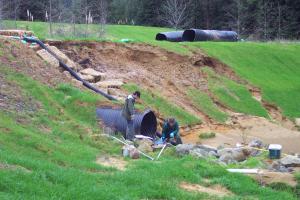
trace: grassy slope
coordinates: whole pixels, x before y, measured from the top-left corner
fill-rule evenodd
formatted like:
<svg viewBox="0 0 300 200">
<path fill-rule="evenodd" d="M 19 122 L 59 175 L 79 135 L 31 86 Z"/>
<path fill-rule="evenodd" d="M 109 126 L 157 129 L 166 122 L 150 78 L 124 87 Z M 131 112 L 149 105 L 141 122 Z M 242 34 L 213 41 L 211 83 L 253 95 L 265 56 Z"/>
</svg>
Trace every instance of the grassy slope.
<svg viewBox="0 0 300 200">
<path fill-rule="evenodd" d="M 300 50 L 300 45 L 296 44 L 259 43 L 199 43 L 194 45 L 196 46 L 205 49 L 208 54 L 218 58 L 233 68 L 239 76 L 251 82 L 252 84 L 261 88 L 263 93 L 263 99 L 267 101 L 275 104 L 281 108 L 286 116 L 293 117 L 300 117 L 300 57 L 299 58 Z"/>
<path fill-rule="evenodd" d="M 93 140 L 88 136 L 99 132 L 94 114 L 97 103 L 105 100 L 94 94 L 87 92 L 82 92 L 67 85 L 62 85 L 55 89 L 43 85 L 21 74 L 15 72 L 2 65 L 0 71 L 11 84 L 16 84 L 23 90 L 22 95 L 29 96 L 41 103 L 39 112 L 23 113 L 9 113 L 0 111 L 0 164 L 11 167 L 0 168 L 0 199 L 7 199 L 172 199 L 216 199 L 201 193 L 187 192 L 178 188 L 178 184 L 182 181 L 204 184 L 204 178 L 211 180 L 212 184 L 221 184 L 235 193 L 234 197 L 226 199 L 256 198 L 263 199 L 296 199 L 291 192 L 275 191 L 267 187 L 263 188 L 246 176 L 228 173 L 221 167 L 203 160 L 196 160 L 190 157 L 175 158 L 171 149 L 164 153 L 160 162 L 153 162 L 146 160 L 129 161 L 128 171 L 122 172 L 95 164 L 96 157 L 103 154 L 118 155 L 121 147 L 112 141 L 102 138 L 98 141 Z M 30 122 L 26 123 L 18 122 L 20 118 Z M 31 172 L 25 171 L 20 167 L 25 168 Z M 48 131 L 44 130 L 46 126 Z"/>
<path fill-rule="evenodd" d="M 142 93 L 142 98 L 143 104 L 141 108 L 142 109 L 149 108 L 149 107 L 156 110 L 161 114 L 166 117 L 170 117 L 172 116 L 176 118 L 179 122 L 181 126 L 187 125 L 191 125 L 196 124 L 201 122 L 202 121 L 198 118 L 192 115 L 183 109 L 173 104 L 172 104 L 157 94 L 154 94 L 149 91 L 144 90 L 134 84 L 128 84 L 123 87 L 128 91 L 133 92 L 139 89 Z"/>
<path fill-rule="evenodd" d="M 267 101 L 275 104 L 281 108 L 286 116 L 293 117 L 300 117 L 300 83 L 299 78 L 300 72 L 299 68 L 300 64 L 300 58 L 298 55 L 300 51 L 300 44 L 259 43 L 224 43 L 220 42 L 182 43 L 158 42 L 154 39 L 157 32 L 169 30 L 168 29 L 149 27 L 114 25 L 110 25 L 106 28 L 108 29 L 107 38 L 112 39 L 116 41 L 123 38 L 129 38 L 137 41 L 155 45 L 182 54 L 189 54 L 191 49 L 199 48 L 203 49 L 210 55 L 218 58 L 233 68 L 239 76 L 249 81 L 254 85 L 262 88 L 263 94 L 263 99 Z M 47 24 L 38 22 L 32 23 L 22 22 L 18 22 L 18 26 L 23 28 L 27 27 L 35 31 L 38 36 L 42 38 L 46 38 L 48 28 Z M 98 39 L 95 35 L 88 39 Z M 95 27 L 90 29 L 97 29 Z"/>
<path fill-rule="evenodd" d="M 209 68 L 203 68 L 203 71 L 208 75 L 208 79 L 209 89 L 222 104 L 238 112 L 252 115 L 265 117 L 268 118 L 268 114 L 261 104 L 251 96 L 251 94 L 244 85 L 239 84 L 225 77 L 219 75 Z"/>
<path fill-rule="evenodd" d="M 222 123 L 226 121 L 228 117 L 229 116 L 225 113 L 219 110 L 219 109 L 214 103 L 211 99 L 206 93 L 199 91 L 195 89 L 190 89 L 187 93 L 188 95 L 196 106 L 211 118 L 217 121 Z"/>
</svg>

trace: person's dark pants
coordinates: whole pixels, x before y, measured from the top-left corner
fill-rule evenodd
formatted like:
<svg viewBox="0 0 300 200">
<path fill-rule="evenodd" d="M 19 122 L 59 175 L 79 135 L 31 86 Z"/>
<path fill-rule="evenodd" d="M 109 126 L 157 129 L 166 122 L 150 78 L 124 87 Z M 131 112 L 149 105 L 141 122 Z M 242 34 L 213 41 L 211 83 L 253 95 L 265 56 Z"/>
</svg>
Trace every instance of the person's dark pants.
<svg viewBox="0 0 300 200">
<path fill-rule="evenodd" d="M 127 125 L 126 134 L 126 138 L 127 140 L 131 140 L 131 142 L 134 138 L 134 125 L 133 120 L 127 120 Z"/>
</svg>

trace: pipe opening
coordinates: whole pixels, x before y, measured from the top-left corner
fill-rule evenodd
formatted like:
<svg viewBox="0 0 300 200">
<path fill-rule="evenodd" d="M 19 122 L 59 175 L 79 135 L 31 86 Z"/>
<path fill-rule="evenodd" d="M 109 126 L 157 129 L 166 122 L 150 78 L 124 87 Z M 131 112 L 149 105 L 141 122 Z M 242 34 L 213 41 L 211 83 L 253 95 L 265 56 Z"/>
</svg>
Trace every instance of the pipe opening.
<svg viewBox="0 0 300 200">
<path fill-rule="evenodd" d="M 190 41 L 191 42 L 195 40 L 195 35 L 196 35 L 194 30 L 186 30 L 185 32 L 184 30 L 183 37 L 183 41 Z"/>
<path fill-rule="evenodd" d="M 159 33 L 156 35 L 156 40 L 162 41 L 163 40 L 167 40 L 167 36 L 165 34 Z"/>
<path fill-rule="evenodd" d="M 149 111 L 149 112 L 145 114 L 142 120 L 141 125 L 141 134 L 147 136 L 151 137 L 155 136 L 157 128 L 157 122 L 155 114 L 151 111 Z"/>
</svg>

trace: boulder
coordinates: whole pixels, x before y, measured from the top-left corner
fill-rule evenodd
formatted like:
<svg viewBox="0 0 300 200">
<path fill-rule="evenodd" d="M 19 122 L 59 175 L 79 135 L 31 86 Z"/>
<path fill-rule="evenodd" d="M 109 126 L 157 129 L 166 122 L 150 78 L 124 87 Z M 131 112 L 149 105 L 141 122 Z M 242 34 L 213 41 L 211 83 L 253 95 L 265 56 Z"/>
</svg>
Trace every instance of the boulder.
<svg viewBox="0 0 300 200">
<path fill-rule="evenodd" d="M 191 150 L 190 149 L 189 154 L 195 157 L 200 158 L 207 157 L 208 156 L 208 152 L 204 150 L 199 148 L 196 148 Z"/>
<path fill-rule="evenodd" d="M 57 67 L 61 66 L 59 65 L 59 61 L 44 49 L 40 49 L 42 50 L 37 51 L 37 55 L 40 57 L 52 66 L 55 67 L 59 68 Z"/>
<path fill-rule="evenodd" d="M 48 46 L 48 47 L 60 60 L 71 68 L 75 70 L 79 69 L 78 68 L 77 64 L 71 60 L 70 60 L 68 56 L 67 56 L 61 51 L 56 47 L 54 46 Z"/>
<path fill-rule="evenodd" d="M 231 154 L 227 153 L 229 154 L 224 154 L 219 158 L 219 162 L 226 164 L 236 163 L 236 162 L 233 158 L 232 154 Z"/>
<path fill-rule="evenodd" d="M 298 126 L 300 126 L 300 118 L 296 118 L 295 120 L 295 124 Z"/>
<path fill-rule="evenodd" d="M 216 152 L 219 151 L 215 148 L 207 145 L 198 145 L 194 148 L 199 148 L 207 152 L 214 151 L 212 152 Z"/>
<path fill-rule="evenodd" d="M 124 145 L 122 149 L 122 153 L 124 157 L 129 157 L 133 159 L 138 159 L 140 155 L 137 149 L 132 145 Z"/>
<path fill-rule="evenodd" d="M 93 76 L 89 75 L 85 75 L 79 74 L 79 75 L 83 80 L 93 83 L 95 82 L 95 78 Z"/>
<path fill-rule="evenodd" d="M 97 86 L 103 88 L 119 88 L 119 90 L 124 83 L 122 82 L 124 81 L 116 80 L 108 80 L 106 81 L 101 81 L 96 83 Z"/>
<path fill-rule="evenodd" d="M 93 76 L 95 80 L 95 82 L 98 82 L 102 80 L 102 82 L 105 78 L 106 74 L 104 73 L 102 73 L 91 68 L 86 68 L 88 69 L 81 70 L 80 73 L 84 75 L 86 75 Z"/>
<path fill-rule="evenodd" d="M 264 146 L 263 142 L 262 141 L 258 139 L 255 139 L 251 141 L 248 145 L 250 147 L 259 148 L 263 148 Z"/>
<path fill-rule="evenodd" d="M 240 162 L 246 160 L 247 156 L 248 156 L 247 154 L 249 153 L 246 149 L 242 148 L 223 148 L 225 149 L 218 150 L 217 155 L 218 153 L 218 155 L 222 161 L 223 162 L 227 161 L 231 159 L 235 161 Z M 223 161 L 224 160 L 226 161 Z"/>
<path fill-rule="evenodd" d="M 138 139 L 136 140 L 135 141 L 136 145 L 137 144 L 139 150 L 146 153 L 153 152 L 153 147 L 152 149 L 153 142 L 151 140 L 147 139 Z"/>
<path fill-rule="evenodd" d="M 300 158 L 299 158 L 296 156 L 288 155 L 284 157 L 285 158 L 280 159 L 280 163 L 286 167 L 300 167 Z"/>
<path fill-rule="evenodd" d="M 176 153 L 181 156 L 189 154 L 191 150 L 195 148 L 195 145 L 191 144 L 180 144 L 176 146 Z"/>
</svg>

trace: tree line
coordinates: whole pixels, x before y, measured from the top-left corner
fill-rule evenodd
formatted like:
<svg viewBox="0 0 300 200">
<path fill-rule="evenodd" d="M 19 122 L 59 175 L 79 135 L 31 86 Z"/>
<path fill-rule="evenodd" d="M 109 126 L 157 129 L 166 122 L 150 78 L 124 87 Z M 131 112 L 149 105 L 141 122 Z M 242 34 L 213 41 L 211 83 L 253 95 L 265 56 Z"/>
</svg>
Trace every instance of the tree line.
<svg viewBox="0 0 300 200">
<path fill-rule="evenodd" d="M 300 1 L 296 0 L 195 0 L 96 0 L 41 0 L 37 1 L 31 0 L 0 0 L 0 19 L 42 21 L 47 21 L 50 25 L 50 29 L 53 29 L 54 22 L 58 22 L 74 24 L 73 29 L 75 35 L 76 24 L 94 24 L 100 24 L 100 34 L 105 31 L 104 25 L 107 23 L 114 24 L 143 25 L 150 26 L 171 27 L 177 29 L 195 28 L 204 29 L 233 30 L 237 32 L 241 38 L 255 40 L 294 39 L 300 39 Z M 80 34 L 84 34 L 88 29 L 80 32 Z"/>
</svg>

